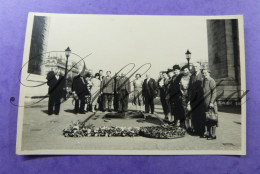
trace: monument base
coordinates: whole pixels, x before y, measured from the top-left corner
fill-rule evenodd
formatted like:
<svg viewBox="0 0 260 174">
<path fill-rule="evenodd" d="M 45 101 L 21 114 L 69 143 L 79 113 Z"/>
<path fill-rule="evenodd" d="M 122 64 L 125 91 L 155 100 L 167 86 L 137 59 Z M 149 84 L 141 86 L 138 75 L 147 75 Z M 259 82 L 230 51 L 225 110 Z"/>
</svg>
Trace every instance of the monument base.
<svg viewBox="0 0 260 174">
<path fill-rule="evenodd" d="M 140 112 L 136 111 L 128 111 L 126 112 L 110 113 L 105 114 L 103 118 L 107 118 L 114 119 L 112 118 L 123 119 L 131 119 L 144 118 L 144 114 Z"/>
</svg>

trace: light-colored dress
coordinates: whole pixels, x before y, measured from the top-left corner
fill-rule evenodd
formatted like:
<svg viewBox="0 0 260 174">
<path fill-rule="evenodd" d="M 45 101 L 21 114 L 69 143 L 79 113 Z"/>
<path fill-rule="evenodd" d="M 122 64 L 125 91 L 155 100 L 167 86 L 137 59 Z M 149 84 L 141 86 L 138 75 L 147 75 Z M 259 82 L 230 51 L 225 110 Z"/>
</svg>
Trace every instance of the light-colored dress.
<svg viewBox="0 0 260 174">
<path fill-rule="evenodd" d="M 96 105 L 97 103 L 98 98 L 100 94 L 101 82 L 100 80 L 96 78 L 92 78 L 91 81 L 91 87 L 92 85 L 91 91 L 91 95 L 92 105 Z"/>
<path fill-rule="evenodd" d="M 143 104 L 142 89 L 143 81 L 140 79 L 137 80 L 137 79 L 133 81 L 134 91 L 134 95 L 133 104 L 141 106 Z"/>
<path fill-rule="evenodd" d="M 189 93 L 190 78 L 190 74 L 186 76 L 183 76 L 180 81 L 180 89 L 182 92 L 182 105 L 184 110 L 184 114 L 186 119 L 191 119 L 191 115 L 189 110 L 188 112 L 189 95 L 188 91 Z"/>
</svg>

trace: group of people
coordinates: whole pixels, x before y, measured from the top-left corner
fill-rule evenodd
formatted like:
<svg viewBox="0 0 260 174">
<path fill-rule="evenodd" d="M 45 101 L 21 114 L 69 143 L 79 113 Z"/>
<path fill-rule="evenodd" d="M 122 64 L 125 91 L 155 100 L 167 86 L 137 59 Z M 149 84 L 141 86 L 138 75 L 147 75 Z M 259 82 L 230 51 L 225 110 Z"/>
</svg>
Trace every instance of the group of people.
<svg viewBox="0 0 260 174">
<path fill-rule="evenodd" d="M 111 71 L 107 71 L 105 77 L 102 70 L 93 75 L 90 73 L 83 72 L 73 78 L 71 90 L 75 103 L 74 113 L 84 114 L 87 111 L 96 112 L 96 110 L 112 112 L 112 104 L 115 112 L 128 112 L 129 94 L 133 92 L 133 102 L 137 107 L 139 112 L 142 112 L 154 114 L 154 99 L 159 96 L 165 118 L 164 118 L 167 123 L 183 127 L 190 133 L 202 137 L 216 139 L 216 131 L 217 123 L 218 122 L 206 119 L 206 113 L 213 110 L 217 116 L 216 91 L 216 84 L 213 78 L 210 77 L 210 71 L 207 69 L 201 69 L 200 65 L 194 62 L 193 66 L 193 70 L 192 74 L 188 65 L 181 67 L 178 65 L 174 65 L 173 68 L 166 71 L 161 71 L 158 80 L 154 80 L 147 72 L 146 77 L 143 81 L 140 74 L 136 74 L 133 83 L 133 91 L 131 91 L 131 83 L 128 77 L 122 72 L 119 77 L 118 74 L 111 76 Z M 47 75 L 47 83 L 49 86 L 49 99 L 48 114 L 58 114 L 60 109 L 60 101 L 62 97 L 62 91 L 65 82 L 64 77 L 55 70 Z M 143 104 L 145 108 L 143 112 L 142 108 Z"/>
<path fill-rule="evenodd" d="M 159 78 L 157 81 L 146 74 L 146 79 L 142 82 L 140 74 L 136 74 L 136 78 L 133 82 L 134 90 L 134 98 L 133 103 L 136 105 L 141 107 L 144 102 L 145 108 L 145 113 L 154 113 L 154 97 L 159 96 L 165 118 L 163 119 L 168 123 L 183 127 L 191 134 L 198 135 L 203 138 L 203 137 L 212 139 L 216 139 L 216 128 L 218 124 L 217 121 L 207 119 L 206 114 L 212 111 L 217 117 L 218 111 L 216 100 L 216 84 L 214 79 L 210 75 L 209 69 L 202 69 L 199 63 L 193 63 L 193 72 L 191 72 L 190 67 L 186 65 L 182 67 L 178 65 L 174 65 L 173 68 L 166 71 L 160 71 Z"/>
<path fill-rule="evenodd" d="M 130 91 L 130 82 L 123 72 L 119 77 L 117 76 L 111 77 L 111 71 L 107 71 L 105 76 L 103 76 L 103 70 L 101 70 L 93 76 L 91 73 L 84 73 L 84 72 L 73 78 L 72 86 L 71 90 L 75 100 L 75 107 L 74 112 L 76 113 L 85 114 L 85 106 L 87 103 L 87 107 L 86 111 L 96 112 L 96 110 L 112 112 L 112 104 L 115 111 L 122 112 L 126 112 L 128 109 L 128 102 Z"/>
<path fill-rule="evenodd" d="M 207 69 L 201 69 L 200 64 L 194 62 L 193 67 L 193 73 L 191 73 L 189 66 L 186 65 L 181 68 L 179 65 L 174 65 L 173 68 L 166 71 L 160 72 L 160 77 L 158 80 L 158 85 L 160 93 L 160 101 L 161 101 L 165 117 L 169 122 L 174 122 L 175 125 L 184 127 L 190 133 L 194 135 L 198 135 L 201 137 L 216 139 L 216 131 L 217 121 L 214 121 L 207 119 L 206 115 L 210 110 L 214 112 L 216 116 L 218 111 L 216 100 L 216 84 L 213 78 L 210 77 L 210 71 Z"/>
</svg>

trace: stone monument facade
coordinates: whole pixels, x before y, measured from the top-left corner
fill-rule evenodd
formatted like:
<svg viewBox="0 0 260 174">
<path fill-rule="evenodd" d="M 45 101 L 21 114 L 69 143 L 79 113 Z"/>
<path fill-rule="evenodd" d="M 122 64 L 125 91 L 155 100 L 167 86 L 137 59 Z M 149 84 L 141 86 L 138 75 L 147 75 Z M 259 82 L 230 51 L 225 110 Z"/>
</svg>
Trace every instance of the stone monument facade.
<svg viewBox="0 0 260 174">
<path fill-rule="evenodd" d="M 41 16 L 35 16 L 34 19 L 32 33 L 30 50 L 28 68 L 28 73 L 40 75 L 42 72 L 41 67 L 42 69 L 42 63 L 44 59 L 47 47 L 49 31 L 50 22 L 50 18 L 49 17 Z"/>
<path fill-rule="evenodd" d="M 211 72 L 211 75 L 215 80 L 218 85 L 217 88 L 218 97 L 219 95 L 218 102 L 219 104 L 232 105 L 240 105 L 240 87 L 241 83 L 240 74 L 240 67 L 239 46 L 238 21 L 234 19 L 235 20 L 231 19 L 227 20 L 207 20 L 208 49 L 208 66 Z"/>
</svg>

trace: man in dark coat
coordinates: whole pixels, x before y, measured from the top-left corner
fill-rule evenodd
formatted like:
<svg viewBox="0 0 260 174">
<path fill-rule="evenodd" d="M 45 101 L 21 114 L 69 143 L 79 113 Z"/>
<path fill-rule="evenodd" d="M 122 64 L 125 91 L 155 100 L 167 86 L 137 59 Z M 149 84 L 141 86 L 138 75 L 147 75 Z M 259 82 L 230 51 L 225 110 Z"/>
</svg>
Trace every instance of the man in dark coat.
<svg viewBox="0 0 260 174">
<path fill-rule="evenodd" d="M 55 71 L 50 71 L 47 75 L 47 84 L 49 87 L 48 92 L 49 96 L 48 107 L 48 115 L 52 115 L 54 109 L 54 114 L 59 115 L 61 100 L 63 96 L 65 89 L 65 79 L 63 75 L 59 72 L 61 71 L 59 67 L 58 66 L 53 70 Z"/>
<path fill-rule="evenodd" d="M 101 85 L 101 90 L 104 97 L 103 109 L 106 111 L 107 109 L 110 113 L 111 111 L 111 107 L 113 98 L 114 90 L 114 80 L 111 76 L 111 71 L 108 71 L 106 72 L 107 76 L 103 78 Z"/>
<path fill-rule="evenodd" d="M 192 112 L 192 121 L 195 131 L 197 134 L 202 136 L 204 134 L 205 128 L 205 119 L 206 119 L 204 107 L 203 102 L 203 78 L 200 65 L 198 63 L 194 63 L 193 66 L 194 68 L 194 72 L 191 77 L 190 94 L 190 101 Z"/>
<path fill-rule="evenodd" d="M 153 99 L 157 96 L 157 85 L 156 81 L 152 78 L 151 79 L 149 74 L 146 74 L 146 78 L 143 83 L 142 92 L 144 98 L 145 108 L 145 113 L 149 113 L 151 109 L 151 112 L 153 115 L 154 111 L 154 103 Z"/>
<path fill-rule="evenodd" d="M 114 84 L 114 98 L 113 102 L 114 110 L 115 111 L 117 112 L 119 107 L 119 96 L 117 87 L 118 83 L 119 77 L 116 73 L 114 77 L 113 76 Z"/>
<path fill-rule="evenodd" d="M 120 79 L 119 77 L 117 85 L 117 89 L 119 96 L 119 106 L 118 111 L 121 112 L 127 112 L 128 108 L 128 104 L 130 89 L 131 91 L 130 87 L 130 83 L 129 79 L 125 76 L 126 75 L 122 73 Z"/>
<path fill-rule="evenodd" d="M 105 111 L 104 108 L 104 94 L 103 96 L 102 92 L 98 98 L 98 106 L 99 108 L 98 107 L 99 110 L 104 112 Z M 103 70 L 99 70 L 99 79 L 102 83 L 102 79 L 103 80 L 105 76 L 103 76 Z"/>
<path fill-rule="evenodd" d="M 86 80 L 85 79 L 84 73 L 83 72 L 73 78 L 72 86 L 72 90 L 75 100 L 75 104 L 74 113 L 77 114 L 77 113 L 84 114 L 85 112 L 84 110 L 86 102 L 86 95 L 89 95 L 89 92 Z"/>
</svg>

